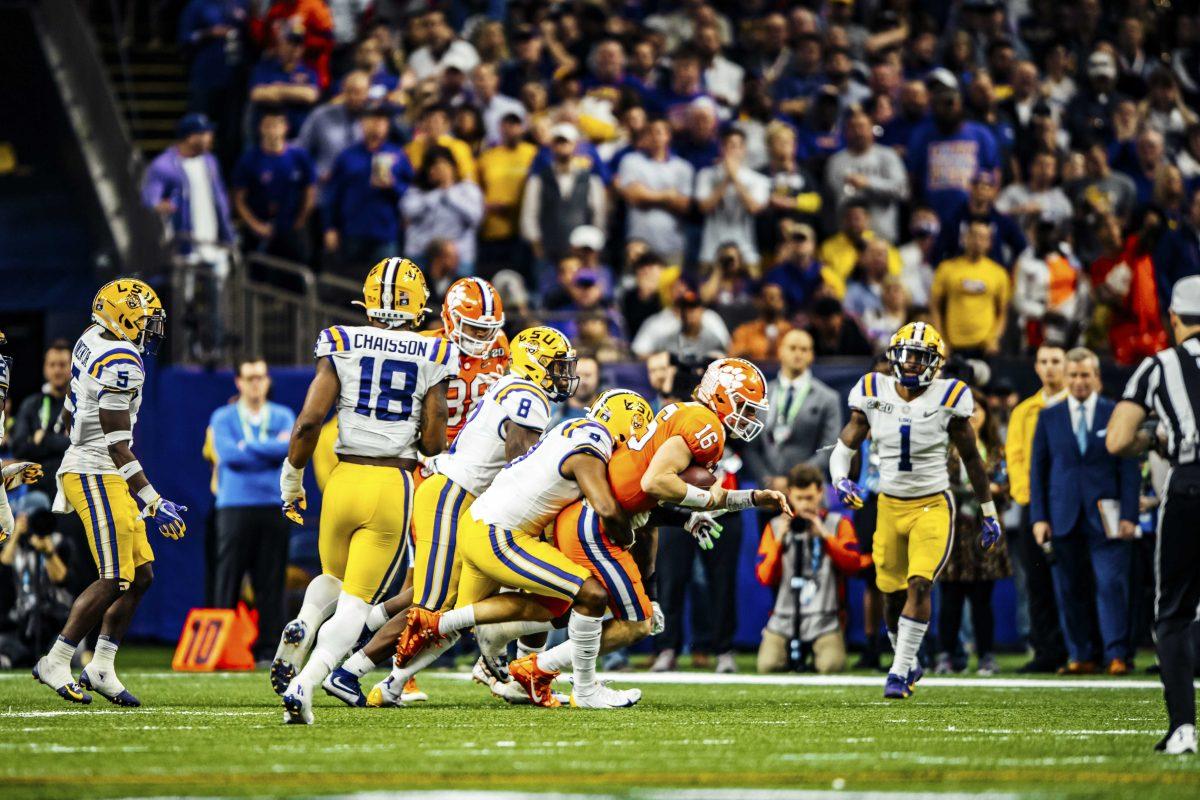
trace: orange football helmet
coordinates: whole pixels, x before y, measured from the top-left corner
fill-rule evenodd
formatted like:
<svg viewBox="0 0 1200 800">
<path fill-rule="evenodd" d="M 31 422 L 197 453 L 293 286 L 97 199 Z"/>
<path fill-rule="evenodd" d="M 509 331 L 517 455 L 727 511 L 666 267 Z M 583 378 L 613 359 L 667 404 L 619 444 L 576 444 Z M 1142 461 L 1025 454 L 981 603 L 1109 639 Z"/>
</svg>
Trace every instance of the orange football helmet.
<svg viewBox="0 0 1200 800">
<path fill-rule="evenodd" d="M 467 355 L 478 358 L 486 356 L 503 328 L 505 318 L 499 294 L 489 282 L 480 278 L 467 277 L 457 280 L 450 286 L 443 305 L 442 316 L 445 335 Z"/>
<path fill-rule="evenodd" d="M 762 430 L 768 408 L 766 382 L 761 370 L 754 364 L 744 359 L 727 357 L 714 361 L 708 366 L 700 383 L 695 391 L 695 399 L 713 411 L 729 431 L 731 436 L 746 441 L 754 439 Z"/>
</svg>

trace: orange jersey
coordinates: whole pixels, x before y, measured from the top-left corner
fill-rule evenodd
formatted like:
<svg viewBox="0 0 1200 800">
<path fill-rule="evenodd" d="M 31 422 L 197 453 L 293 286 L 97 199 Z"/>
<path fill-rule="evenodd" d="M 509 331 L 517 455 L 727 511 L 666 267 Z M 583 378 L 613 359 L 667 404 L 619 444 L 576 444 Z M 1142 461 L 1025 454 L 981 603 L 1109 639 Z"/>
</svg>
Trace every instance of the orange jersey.
<svg viewBox="0 0 1200 800">
<path fill-rule="evenodd" d="M 651 510 L 658 502 L 641 490 L 641 479 L 658 449 L 673 436 L 682 436 L 692 454 L 694 463 L 711 470 L 722 456 L 725 440 L 725 431 L 716 413 L 695 401 L 667 405 L 660 410 L 644 436 L 639 439 L 630 439 L 617 448 L 609 462 L 608 471 L 610 484 L 616 497 L 626 511 L 633 513 Z"/>
<path fill-rule="evenodd" d="M 487 356 L 478 358 L 460 352 L 459 374 L 448 382 L 446 395 L 448 415 L 447 420 L 447 444 L 453 443 L 478 399 L 484 395 L 490 385 L 506 373 L 509 362 L 507 337 L 501 331 Z M 424 336 L 443 336 L 443 329 L 422 331 Z"/>
</svg>

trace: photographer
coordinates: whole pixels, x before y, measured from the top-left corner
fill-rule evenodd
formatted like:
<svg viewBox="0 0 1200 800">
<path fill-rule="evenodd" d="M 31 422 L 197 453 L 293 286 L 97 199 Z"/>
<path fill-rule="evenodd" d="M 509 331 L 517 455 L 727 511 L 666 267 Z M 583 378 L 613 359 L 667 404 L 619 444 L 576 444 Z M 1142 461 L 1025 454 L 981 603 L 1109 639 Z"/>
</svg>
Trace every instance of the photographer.
<svg viewBox="0 0 1200 800">
<path fill-rule="evenodd" d="M 66 620 L 73 597 L 66 587 L 68 575 L 66 540 L 55 529 L 55 518 L 50 509 L 50 501 L 41 492 L 27 492 L 15 506 L 17 513 L 14 533 L 0 551 L 0 564 L 11 570 L 14 582 L 15 600 L 7 619 L 0 622 L 0 669 L 33 665 L 37 653 L 45 650 Z"/>
<path fill-rule="evenodd" d="M 793 519 L 781 515 L 771 520 L 764 530 L 758 552 L 757 577 L 763 585 L 776 588 L 776 601 L 762 637 L 757 660 L 757 672 L 765 673 L 802 668 L 808 653 L 812 654 L 812 669 L 823 674 L 841 672 L 846 666 L 846 653 L 841 615 L 845 579 L 871 564 L 871 557 L 860 555 L 854 525 L 840 514 L 823 509 L 824 483 L 822 471 L 810 464 L 799 464 L 788 473 L 788 499 L 796 513 Z M 800 663 L 794 663 L 789 651 L 794 637 L 800 641 Z M 793 577 L 797 575 L 799 565 L 800 584 L 793 588 Z"/>
</svg>

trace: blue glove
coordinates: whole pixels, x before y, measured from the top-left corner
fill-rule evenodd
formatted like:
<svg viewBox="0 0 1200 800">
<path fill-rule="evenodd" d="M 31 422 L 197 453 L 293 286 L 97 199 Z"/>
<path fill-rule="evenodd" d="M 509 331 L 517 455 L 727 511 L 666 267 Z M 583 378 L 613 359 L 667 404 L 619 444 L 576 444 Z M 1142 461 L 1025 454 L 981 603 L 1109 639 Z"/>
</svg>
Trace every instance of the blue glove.
<svg viewBox="0 0 1200 800">
<path fill-rule="evenodd" d="M 1000 523 L 996 517 L 992 516 L 985 516 L 983 519 L 980 543 L 984 550 L 990 550 L 999 540 L 1002 533 L 1002 529 Z"/>
<path fill-rule="evenodd" d="M 864 490 L 854 482 L 847 478 L 842 478 L 836 482 L 835 488 L 842 504 L 851 509 L 861 509 L 864 503 Z"/>
<path fill-rule="evenodd" d="M 157 526 L 159 533 L 165 537 L 177 540 L 184 536 L 187 527 L 181 515 L 188 510 L 186 506 L 178 505 L 160 496 L 143 508 L 142 517 L 150 521 Z"/>
</svg>

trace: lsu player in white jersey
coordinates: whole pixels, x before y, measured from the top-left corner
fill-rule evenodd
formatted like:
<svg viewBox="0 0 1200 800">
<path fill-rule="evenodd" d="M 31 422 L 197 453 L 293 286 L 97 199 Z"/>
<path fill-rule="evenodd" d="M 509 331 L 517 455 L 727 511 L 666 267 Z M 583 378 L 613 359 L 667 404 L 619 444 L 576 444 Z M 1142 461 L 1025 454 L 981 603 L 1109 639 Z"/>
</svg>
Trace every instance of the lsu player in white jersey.
<svg viewBox="0 0 1200 800">
<path fill-rule="evenodd" d="M 909 697 L 922 672 L 916 656 L 931 617 L 931 588 L 952 549 L 954 512 L 947 465 L 948 444 L 953 443 L 965 467 L 984 516 L 980 543 L 989 550 L 1002 534 L 985 467 L 969 420 L 973 412 L 972 392 L 963 381 L 936 377 L 945 360 L 945 346 L 939 333 L 928 323 L 916 322 L 905 325 L 892 336 L 886 354 L 894 374 L 868 373 L 856 384 L 849 397 L 851 416 L 834 448 L 830 463 L 831 476 L 842 502 L 853 509 L 863 506 L 863 492 L 848 476 L 851 460 L 868 434 L 875 440 L 880 457 L 880 490 L 874 548 L 878 587 L 885 596 L 887 622 L 896 654 L 885 684 L 884 698 L 901 699 Z"/>
<path fill-rule="evenodd" d="M 611 708 L 634 705 L 642 696 L 639 690 L 616 691 L 595 681 L 595 664 L 600 650 L 603 620 L 608 604 L 608 589 L 584 567 L 578 565 L 540 536 L 564 508 L 584 498 L 601 521 L 610 540 L 622 547 L 632 546 L 634 538 L 630 515 L 622 509 L 608 482 L 607 464 L 617 444 L 645 431 L 653 413 L 644 399 L 632 392 L 631 413 L 611 414 L 603 422 L 585 418 L 566 421 L 548 431 L 528 453 L 505 466 L 471 507 L 460 529 L 462 562 L 456 609 L 442 613 L 414 606 L 407 614 L 407 625 L 397 645 L 397 664 L 405 666 L 420 652 L 474 625 L 521 620 L 548 622 L 570 609 L 567 629 L 573 644 L 571 659 L 576 684 L 570 701 L 574 707 Z M 524 593 L 498 593 L 501 588 L 520 589 Z"/>
<path fill-rule="evenodd" d="M 143 353 L 154 353 L 164 335 L 165 311 L 154 290 L 141 280 L 122 278 L 102 286 L 93 300 L 91 322 L 73 348 L 70 389 L 63 415 L 70 419 L 70 443 L 57 474 L 56 513 L 75 513 L 81 518 L 99 577 L 77 597 L 60 635 L 49 651 L 33 668 L 33 676 L 71 702 L 88 704 L 92 698 L 82 690 L 89 687 L 118 706 L 141 705 L 117 678 L 114 657 L 140 600 L 152 581 L 154 556 L 147 537 L 146 519 L 165 537 L 179 540 L 187 530 L 182 515 L 186 508 L 163 498 L 153 487 L 132 451 L 133 433 L 141 403 L 144 378 Z M 69 666 L 78 642 L 99 624 L 100 633 L 93 659 L 81 673 L 79 684 L 73 680 Z"/>
<path fill-rule="evenodd" d="M 2 472 L 4 477 L 0 481 L 0 543 L 3 543 L 14 530 L 15 520 L 7 496 L 7 489 L 14 488 L 22 483 L 35 483 L 42 475 L 41 466 L 33 462 L 16 462 L 5 466 Z M 11 377 L 12 363 L 11 357 L 0 354 L 0 441 L 2 441 L 5 428 L 4 406 L 7 401 Z M 0 330 L 0 347 L 7 344 L 6 335 Z"/>
<path fill-rule="evenodd" d="M 493 384 L 476 405 L 448 451 L 431 459 L 429 466 L 435 473 L 425 478 L 416 494 L 412 528 L 414 544 L 413 605 L 428 611 L 450 610 L 457 598 L 461 561 L 460 550 L 469 512 L 477 497 L 482 495 L 505 464 L 525 454 L 536 443 L 551 420 L 552 404 L 564 402 L 574 391 L 579 379 L 575 376 L 576 354 L 564 334 L 547 327 L 532 327 L 521 332 L 510 342 L 508 374 Z M 368 645 L 350 657 L 342 667 L 331 674 L 322 685 L 328 693 L 354 706 L 400 705 L 407 681 L 453 644 L 452 637 L 424 651 L 403 667 L 398 667 L 364 698 L 358 680 L 393 652 L 406 623 L 405 615 L 397 615 L 379 630 Z"/>
<path fill-rule="evenodd" d="M 311 693 L 351 650 L 361 631 L 372 604 L 381 601 L 400 571 L 410 523 L 418 449 L 427 457 L 439 453 L 445 446 L 447 382 L 457 374 L 458 348 L 445 339 L 422 336 L 418 331 L 429 294 L 424 276 L 416 264 L 405 258 L 387 258 L 374 266 L 364 282 L 364 306 L 368 325 L 334 326 L 321 332 L 316 345 L 317 370 L 295 424 L 280 480 L 285 515 L 298 523 L 306 500 L 302 479 L 328 412 L 336 405 L 338 419 L 337 462 L 326 484 L 323 497 L 318 544 L 323 573 L 309 584 L 299 616 L 285 627 L 272 669 L 272 683 L 276 690 L 312 648 L 307 662 L 282 691 L 287 724 L 312 724 Z"/>
</svg>

